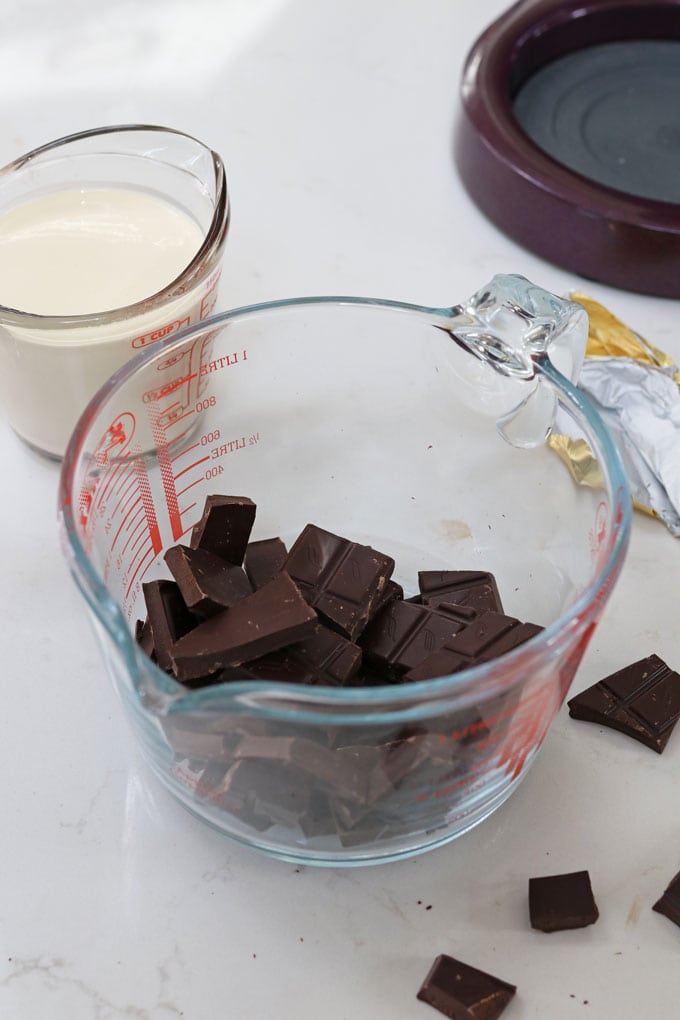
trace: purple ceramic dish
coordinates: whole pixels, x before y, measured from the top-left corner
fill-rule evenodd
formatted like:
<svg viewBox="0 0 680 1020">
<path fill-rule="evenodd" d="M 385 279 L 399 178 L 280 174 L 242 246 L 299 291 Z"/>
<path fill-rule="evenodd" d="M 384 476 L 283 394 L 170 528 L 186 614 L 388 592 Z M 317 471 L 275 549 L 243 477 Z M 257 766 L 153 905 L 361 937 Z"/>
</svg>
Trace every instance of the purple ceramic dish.
<svg viewBox="0 0 680 1020">
<path fill-rule="evenodd" d="M 680 122 L 673 111 L 680 108 L 680 0 L 527 0 L 514 5 L 479 37 L 468 55 L 462 81 L 462 105 L 456 132 L 455 153 L 459 173 L 474 202 L 504 232 L 539 255 L 581 275 L 628 290 L 667 297 L 680 297 L 680 185 L 674 195 L 675 166 L 680 164 Z"/>
</svg>

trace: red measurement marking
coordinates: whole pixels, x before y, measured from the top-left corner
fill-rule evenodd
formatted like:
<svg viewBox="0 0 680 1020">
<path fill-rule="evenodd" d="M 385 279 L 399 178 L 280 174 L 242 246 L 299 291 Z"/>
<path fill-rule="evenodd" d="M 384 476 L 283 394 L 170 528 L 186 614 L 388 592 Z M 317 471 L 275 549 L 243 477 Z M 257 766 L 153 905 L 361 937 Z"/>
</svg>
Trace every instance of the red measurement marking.
<svg viewBox="0 0 680 1020">
<path fill-rule="evenodd" d="M 193 408 L 183 414 L 173 418 L 171 424 L 174 426 L 182 420 L 196 413 Z"/>
<path fill-rule="evenodd" d="M 154 552 L 157 554 L 162 550 L 162 542 L 149 482 L 148 475 L 144 461 L 141 456 L 137 456 L 135 464 L 140 493 L 146 516 L 150 538 Z"/>
<path fill-rule="evenodd" d="M 193 503 L 181 511 L 182 516 L 183 515 L 187 513 L 198 505 L 196 501 L 193 502 Z"/>
<path fill-rule="evenodd" d="M 190 373 L 163 388 L 162 395 L 163 397 L 167 396 L 186 383 L 190 382 L 193 379 L 197 378 L 198 373 Z"/>
<path fill-rule="evenodd" d="M 142 541 L 148 538 L 148 532 L 142 531 L 130 548 L 130 557 L 132 561 L 133 559 L 138 547 Z"/>
<path fill-rule="evenodd" d="M 204 479 L 200 477 L 196 479 L 183 489 L 177 492 L 178 498 L 184 494 L 197 484 L 201 484 Z"/>
<path fill-rule="evenodd" d="M 134 481 L 135 485 L 122 508 L 121 507 L 121 512 L 126 519 L 132 506 L 135 505 L 139 500 L 139 492 L 136 484 L 137 480 L 135 475 Z M 131 505 L 130 501 L 136 496 L 135 502 Z"/>
<path fill-rule="evenodd" d="M 119 526 L 112 542 L 110 546 L 110 552 L 112 553 L 120 535 L 128 520 L 129 519 L 124 515 Z"/>
<path fill-rule="evenodd" d="M 130 461 L 126 462 L 125 470 L 117 482 L 115 490 L 119 492 L 122 498 L 123 492 L 127 492 L 129 480 L 134 480 L 134 464 Z M 111 516 L 113 518 L 120 504 L 120 498 Z"/>
<path fill-rule="evenodd" d="M 192 445 L 186 448 L 181 450 L 178 454 L 171 458 L 171 463 L 173 463 L 177 460 L 184 456 L 201 445 L 200 442 L 197 442 Z"/>
<path fill-rule="evenodd" d="M 156 447 L 157 460 L 166 501 L 173 538 L 177 540 L 182 534 L 182 527 L 171 460 L 164 430 L 159 421 L 159 415 L 158 408 L 152 405 L 149 409 L 149 420 L 153 437 Z"/>
<path fill-rule="evenodd" d="M 150 556 L 152 559 L 156 552 L 152 546 L 145 557 L 141 559 L 129 584 L 126 592 L 125 599 L 127 600 L 133 585 L 138 574 L 145 562 Z"/>
<path fill-rule="evenodd" d="M 125 545 L 121 551 L 121 558 L 125 555 L 129 545 L 139 530 L 139 528 L 144 526 L 145 522 L 144 517 L 143 506 L 138 513 L 139 517 L 135 525 L 131 530 Z"/>
<path fill-rule="evenodd" d="M 211 459 L 207 454 L 206 456 L 201 458 L 179 472 L 175 477 L 175 482 L 184 474 L 190 471 L 201 464 Z"/>
<path fill-rule="evenodd" d="M 112 513 L 112 519 L 115 517 L 121 508 L 123 502 L 128 496 L 130 492 L 130 488 L 134 486 L 136 482 L 136 476 L 133 472 L 120 495 L 118 502 Z"/>
<path fill-rule="evenodd" d="M 98 508 L 105 501 L 106 495 L 110 490 L 117 476 L 121 470 L 130 466 L 130 461 L 126 458 L 121 458 L 111 471 L 107 472 L 107 476 L 101 488 L 97 503 Z"/>
</svg>

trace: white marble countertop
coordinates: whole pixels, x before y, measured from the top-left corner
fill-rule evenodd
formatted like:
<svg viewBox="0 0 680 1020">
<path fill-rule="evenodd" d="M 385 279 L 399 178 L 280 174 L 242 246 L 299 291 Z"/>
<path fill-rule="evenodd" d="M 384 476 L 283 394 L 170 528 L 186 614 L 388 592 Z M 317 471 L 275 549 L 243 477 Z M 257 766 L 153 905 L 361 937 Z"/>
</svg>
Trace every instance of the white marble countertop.
<svg viewBox="0 0 680 1020">
<path fill-rule="evenodd" d="M 563 708 L 529 777 L 507 804 L 475 831 L 442 849 L 404 863 L 357 870 L 298 868 L 249 853 L 195 821 L 162 790 L 139 759 L 100 660 L 81 598 L 71 583 L 58 546 L 55 519 L 57 467 L 29 451 L 0 420 L 3 710 L 0 716 L 0 758 L 5 779 L 0 830 L 0 1019 L 5 1020 L 214 1020 L 225 1017 L 241 1020 L 418 1020 L 439 1015 L 414 997 L 436 953 L 448 952 L 519 986 L 503 1020 L 604 1020 L 679 1016 L 680 930 L 649 908 L 680 867 L 680 734 L 660 757 L 621 735 L 572 722 Z M 550 266 L 504 238 L 470 203 L 456 175 L 450 148 L 462 61 L 477 34 L 503 9 L 503 0 L 322 0 L 164 0 L 96 2 L 35 0 L 6 12 L 0 44 L 0 163 L 59 135 L 101 124 L 137 121 L 172 125 L 202 138 L 225 157 L 234 207 L 220 306 L 301 294 L 352 293 L 441 305 L 465 298 L 497 272 L 519 272 L 559 294 L 579 285 L 680 360 L 678 303 L 618 292 Z M 574 683 L 577 690 L 652 650 L 680 669 L 680 544 L 659 524 L 636 514 L 630 551 L 623 573 Z M 547 936 L 529 929 L 526 896 L 527 876 L 589 868 L 601 916 L 589 929 Z"/>
</svg>

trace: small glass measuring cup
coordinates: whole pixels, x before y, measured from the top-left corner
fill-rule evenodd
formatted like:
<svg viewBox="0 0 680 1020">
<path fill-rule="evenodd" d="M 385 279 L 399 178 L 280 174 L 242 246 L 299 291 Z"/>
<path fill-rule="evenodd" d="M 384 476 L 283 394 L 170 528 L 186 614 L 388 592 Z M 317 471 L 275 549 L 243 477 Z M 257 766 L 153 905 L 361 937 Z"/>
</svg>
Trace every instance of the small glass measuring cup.
<svg viewBox="0 0 680 1020">
<path fill-rule="evenodd" d="M 76 582 L 89 605 L 106 663 L 146 757 L 162 782 L 190 811 L 244 844 L 289 860 L 320 864 L 362 864 L 408 856 L 447 841 L 485 818 L 512 793 L 533 760 L 565 694 L 622 565 L 630 524 L 629 495 L 618 455 L 595 410 L 568 379 L 576 375 L 585 344 L 586 312 L 515 277 L 499 277 L 462 306 L 434 308 L 356 298 L 311 298 L 236 309 L 154 347 L 120 370 L 89 405 L 69 443 L 60 478 L 60 516 L 63 547 Z M 133 640 L 135 621 L 145 616 L 141 581 L 165 575 L 164 550 L 187 539 L 209 492 L 251 496 L 258 506 L 253 539 L 280 536 L 289 544 L 308 522 L 391 554 L 406 596 L 416 593 L 419 569 L 476 569 L 494 572 L 508 614 L 546 628 L 520 648 L 484 665 L 428 682 L 342 689 L 243 679 L 191 692 L 157 667 Z M 543 440 L 554 429 L 586 439 L 602 465 L 603 490 L 579 488 Z M 166 363 L 176 366 L 176 382 L 151 402 L 138 399 Z M 187 399 L 190 378 L 206 385 L 198 399 Z"/>
<path fill-rule="evenodd" d="M 161 287 L 122 307 L 80 313 L 76 306 L 66 314 L 35 314 L 33 309 L 0 306 L 0 391 L 10 425 L 25 441 L 39 451 L 53 457 L 61 457 L 77 419 L 91 397 L 116 369 L 140 350 L 210 315 L 216 303 L 222 253 L 229 222 L 229 205 L 224 168 L 220 156 L 195 138 L 178 131 L 149 125 L 121 125 L 90 130 L 59 139 L 26 154 L 0 170 L 0 214 L 34 200 L 76 189 L 86 194 L 105 189 L 119 189 L 165 202 L 198 227 L 196 249 L 181 271 Z M 165 372 L 160 371 L 154 389 L 164 386 Z M 38 275 L 34 287 L 42 286 Z"/>
</svg>

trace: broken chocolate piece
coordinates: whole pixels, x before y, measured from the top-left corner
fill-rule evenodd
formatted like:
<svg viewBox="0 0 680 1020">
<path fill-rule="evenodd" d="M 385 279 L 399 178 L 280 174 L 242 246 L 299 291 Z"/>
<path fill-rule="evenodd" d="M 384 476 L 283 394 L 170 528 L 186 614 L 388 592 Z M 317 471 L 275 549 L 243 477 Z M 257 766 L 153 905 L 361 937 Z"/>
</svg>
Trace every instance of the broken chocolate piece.
<svg viewBox="0 0 680 1020">
<path fill-rule="evenodd" d="M 328 624 L 351 640 L 358 636 L 381 604 L 387 582 L 394 568 L 394 560 L 370 547 L 355 543 L 308 523 L 294 543 L 283 567 L 297 583 L 309 603 Z"/>
<path fill-rule="evenodd" d="M 451 636 L 461 629 L 475 617 L 475 611 L 468 607 L 443 604 L 436 608 L 423 606 L 395 599 L 379 612 L 361 637 L 360 643 L 364 650 L 367 663 L 397 677 L 416 666 L 445 643 Z"/>
<path fill-rule="evenodd" d="M 253 661 L 244 664 L 243 668 L 251 678 L 258 679 L 280 681 L 311 685 L 344 686 L 352 681 L 359 669 L 362 659 L 361 649 L 341 635 L 320 625 L 311 637 Z"/>
<path fill-rule="evenodd" d="M 143 583 L 142 588 L 148 614 L 148 618 L 157 662 L 161 669 L 170 670 L 173 664 L 171 650 L 176 641 L 195 627 L 197 619 L 184 602 L 178 586 L 175 581 L 162 579 Z"/>
<path fill-rule="evenodd" d="M 252 586 L 242 567 L 234 565 L 203 548 L 193 549 L 180 544 L 170 548 L 165 554 L 164 559 L 180 589 L 186 605 L 193 611 L 203 616 L 209 616 L 233 605 L 252 591 Z"/>
<path fill-rule="evenodd" d="M 288 574 L 281 572 L 263 587 L 242 599 L 232 607 L 212 616 L 179 639 L 172 648 L 172 659 L 176 678 L 183 682 L 199 678 L 283 647 L 287 644 L 305 639 L 315 633 L 318 622 L 315 612 L 311 609 Z"/>
<path fill-rule="evenodd" d="M 147 655 L 155 661 L 156 660 L 153 642 L 153 637 L 148 616 L 144 621 L 138 620 L 136 622 L 134 635 L 136 641 Z"/>
<path fill-rule="evenodd" d="M 529 623 L 522 623 L 518 620 L 489 610 L 450 637 L 442 647 L 430 655 L 403 677 L 406 682 L 421 681 L 451 674 L 492 659 L 524 643 L 541 631 L 542 627 Z M 438 609 L 446 608 L 444 603 Z"/>
<path fill-rule="evenodd" d="M 288 554 L 286 547 L 282 540 L 278 537 L 247 543 L 244 559 L 244 568 L 254 590 L 261 587 L 275 576 L 282 568 Z"/>
<path fill-rule="evenodd" d="M 332 790 L 334 794 L 364 803 L 368 794 L 369 778 L 360 759 L 337 750 L 332 750 L 304 737 L 291 737 L 245 736 L 232 751 L 236 760 L 243 758 L 272 762 L 281 767 L 292 766 L 321 784 L 322 788 Z"/>
<path fill-rule="evenodd" d="M 654 654 L 625 667 L 578 694 L 568 702 L 570 716 L 576 719 L 594 722 L 617 730 L 637 740 L 658 753 L 662 753 L 680 716 L 680 675 L 670 669 L 662 659 Z"/>
<path fill-rule="evenodd" d="M 248 497 L 209 495 L 205 502 L 202 517 L 192 530 L 190 545 L 192 549 L 206 549 L 233 564 L 241 566 L 256 514 L 256 505 Z"/>
<path fill-rule="evenodd" d="M 653 910 L 662 914 L 677 925 L 680 926 L 680 872 L 678 872 L 671 881 L 661 897 L 653 906 Z"/>
<path fill-rule="evenodd" d="M 418 579 L 423 605 L 437 606 L 442 602 L 449 602 L 470 607 L 479 613 L 487 611 L 503 612 L 501 601 L 494 575 L 487 572 L 456 570 L 448 570 L 438 571 L 431 570 L 418 572 Z"/>
<path fill-rule="evenodd" d="M 429 1004 L 452 1020 L 497 1020 L 516 992 L 515 986 L 442 953 L 436 958 L 417 995 L 418 999 Z"/>
<path fill-rule="evenodd" d="M 531 927 L 541 931 L 550 932 L 580 928 L 593 924 L 600 915 L 593 896 L 588 870 L 573 873 L 535 878 L 529 878 L 529 906 Z"/>
</svg>

